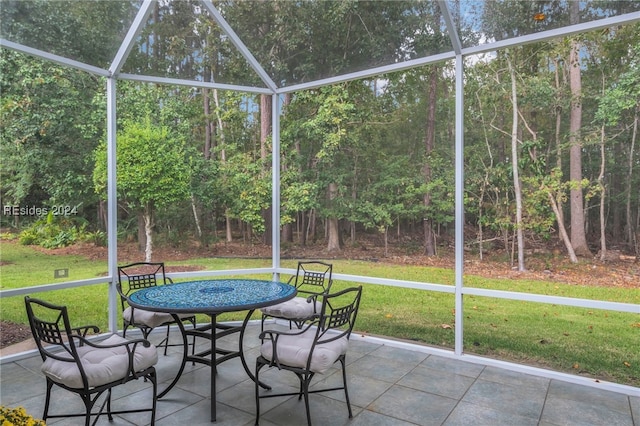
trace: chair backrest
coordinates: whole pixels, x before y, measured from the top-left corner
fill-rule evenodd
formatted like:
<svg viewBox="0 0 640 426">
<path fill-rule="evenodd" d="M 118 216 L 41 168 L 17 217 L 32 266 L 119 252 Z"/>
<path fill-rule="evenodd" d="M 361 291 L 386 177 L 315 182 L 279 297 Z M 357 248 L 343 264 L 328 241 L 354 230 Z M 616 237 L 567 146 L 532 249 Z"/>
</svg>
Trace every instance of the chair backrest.
<svg viewBox="0 0 640 426">
<path fill-rule="evenodd" d="M 126 296 L 130 293 L 139 289 L 157 286 L 159 284 L 166 284 L 167 280 L 165 273 L 164 263 L 160 262 L 138 262 L 118 267 L 118 289 L 122 296 Z"/>
<path fill-rule="evenodd" d="M 320 344 L 339 339 L 343 337 L 349 338 L 355 325 L 362 293 L 362 286 L 348 288 L 335 293 L 326 295 L 323 300 L 322 308 L 318 322 L 318 331 L 316 340 L 316 344 Z"/>
<path fill-rule="evenodd" d="M 66 306 L 60 306 L 26 296 L 25 299 L 26 310 L 32 334 L 41 356 L 44 362 L 47 358 L 52 358 L 58 360 L 77 363 L 82 371 L 82 368 L 76 348 Z"/>
<path fill-rule="evenodd" d="M 319 261 L 302 261 L 298 263 L 297 272 L 295 278 L 295 286 L 298 290 L 298 292 L 307 293 L 313 293 L 317 294 L 329 292 L 332 282 L 332 264 Z"/>
</svg>

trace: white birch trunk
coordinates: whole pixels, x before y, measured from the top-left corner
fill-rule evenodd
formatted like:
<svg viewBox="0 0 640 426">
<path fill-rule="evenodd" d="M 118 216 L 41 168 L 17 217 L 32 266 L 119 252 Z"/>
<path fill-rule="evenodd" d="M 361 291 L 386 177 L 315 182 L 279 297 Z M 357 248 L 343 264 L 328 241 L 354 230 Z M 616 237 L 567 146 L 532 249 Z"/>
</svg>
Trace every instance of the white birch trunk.
<svg viewBox="0 0 640 426">
<path fill-rule="evenodd" d="M 524 254 L 524 244 L 522 216 L 522 197 L 521 186 L 519 177 L 518 162 L 518 140 L 517 136 L 518 128 L 518 110 L 516 76 L 510 58 L 507 59 L 511 78 L 512 121 L 511 145 L 513 177 L 516 203 L 516 225 L 517 245 L 518 271 L 525 271 Z"/>
</svg>

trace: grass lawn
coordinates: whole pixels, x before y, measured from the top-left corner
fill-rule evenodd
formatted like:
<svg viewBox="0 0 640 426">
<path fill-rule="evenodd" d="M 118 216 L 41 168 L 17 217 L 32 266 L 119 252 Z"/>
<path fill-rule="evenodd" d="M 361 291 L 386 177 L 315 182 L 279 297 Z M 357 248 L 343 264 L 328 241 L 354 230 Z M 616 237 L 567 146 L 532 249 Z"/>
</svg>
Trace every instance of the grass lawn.
<svg viewBox="0 0 640 426">
<path fill-rule="evenodd" d="M 464 352 L 471 353 L 577 374 L 634 386 L 640 386 L 640 315 L 466 295 L 464 318 Z M 368 284 L 364 284 L 363 298 L 356 328 L 358 332 L 409 340 L 418 343 L 452 349 L 454 344 L 454 296 L 450 294 Z M 54 269 L 69 268 L 73 273 L 71 280 L 101 276 L 107 272 L 107 262 L 90 260 L 77 256 L 49 256 L 27 247 L 12 243 L 2 244 L 0 286 L 3 290 L 61 281 L 52 279 Z M 530 280 L 490 279 L 474 276 L 465 276 L 465 286 L 640 304 L 640 288 L 628 289 L 582 286 Z M 107 284 L 91 286 L 30 295 L 68 306 L 75 325 L 95 324 L 106 330 L 107 322 Z M 451 269 L 348 260 L 330 260 L 336 273 L 399 279 L 453 285 L 454 275 Z M 255 259 L 202 258 L 186 261 L 166 262 L 167 266 L 194 266 L 214 270 L 262 267 L 270 266 L 270 260 Z M 23 297 L 0 298 L 2 320 L 26 324 Z M 357 284 L 336 279 L 332 289 L 338 290 Z M 243 318 L 243 313 L 223 315 L 222 320 Z M 297 263 L 292 260 L 283 260 L 283 266 L 294 268 Z"/>
</svg>

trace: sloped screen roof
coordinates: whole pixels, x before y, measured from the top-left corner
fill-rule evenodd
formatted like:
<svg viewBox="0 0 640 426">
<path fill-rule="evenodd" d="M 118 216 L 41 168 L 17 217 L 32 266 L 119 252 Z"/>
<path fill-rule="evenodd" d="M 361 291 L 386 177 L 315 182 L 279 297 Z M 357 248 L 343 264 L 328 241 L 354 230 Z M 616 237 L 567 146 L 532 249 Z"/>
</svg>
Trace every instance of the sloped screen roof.
<svg viewBox="0 0 640 426">
<path fill-rule="evenodd" d="M 138 78 L 147 77 L 262 88 L 273 90 L 367 72 L 412 66 L 420 63 L 445 59 L 457 53 L 472 53 L 502 45 L 510 40 L 521 42 L 572 26 L 578 31 L 586 25 L 596 27 L 640 19 L 640 1 L 520 1 L 434 0 L 384 1 L 179 1 L 25 0 L 2 0 L 2 45 L 26 47 L 105 70 L 106 75 L 120 73 Z M 572 7 L 577 9 L 577 13 L 569 13 Z"/>
</svg>

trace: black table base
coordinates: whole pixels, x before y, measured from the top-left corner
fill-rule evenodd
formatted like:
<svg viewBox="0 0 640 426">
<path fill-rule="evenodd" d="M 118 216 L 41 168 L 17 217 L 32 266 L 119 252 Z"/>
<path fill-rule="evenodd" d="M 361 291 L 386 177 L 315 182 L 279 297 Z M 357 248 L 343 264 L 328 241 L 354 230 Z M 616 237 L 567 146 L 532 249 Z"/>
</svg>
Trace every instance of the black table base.
<svg viewBox="0 0 640 426">
<path fill-rule="evenodd" d="M 217 366 L 226 361 L 239 357 L 243 367 L 248 376 L 255 382 L 256 378 L 249 368 L 244 356 L 243 345 L 245 329 L 254 311 L 250 309 L 241 325 L 221 324 L 217 323 L 217 314 L 209 314 L 211 320 L 210 324 L 199 326 L 193 329 L 186 329 L 184 325 L 181 321 L 176 321 L 179 327 L 183 338 L 183 344 L 184 350 L 181 365 L 175 377 L 168 387 L 158 394 L 158 398 L 164 397 L 176 384 L 180 378 L 187 362 L 192 362 L 204 364 L 211 367 L 211 422 L 216 422 L 216 380 Z M 210 340 L 210 349 L 205 350 L 194 354 L 189 354 L 188 336 L 193 336 Z M 239 332 L 237 349 L 232 349 L 218 348 L 216 343 L 217 339 L 234 334 Z M 266 389 L 271 389 L 271 387 L 261 382 L 257 382 L 260 386 Z M 177 314 L 172 314 L 175 320 L 179 319 Z"/>
</svg>

